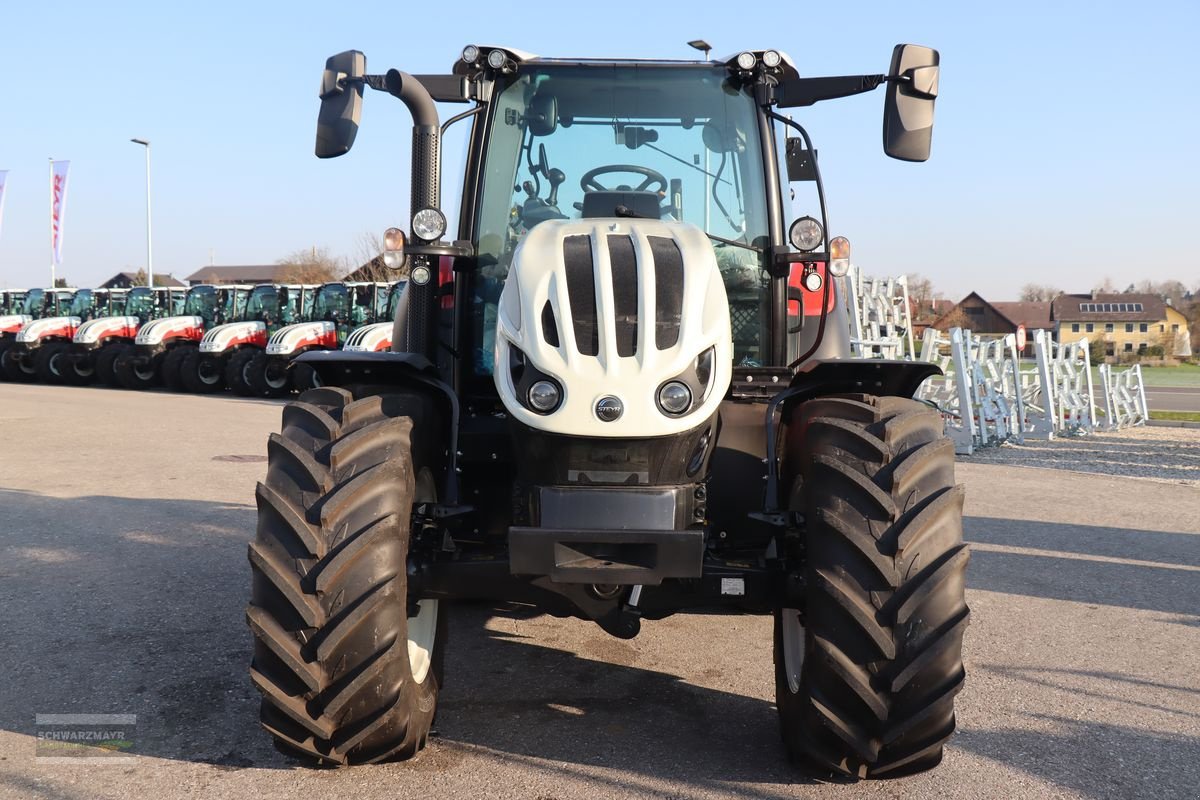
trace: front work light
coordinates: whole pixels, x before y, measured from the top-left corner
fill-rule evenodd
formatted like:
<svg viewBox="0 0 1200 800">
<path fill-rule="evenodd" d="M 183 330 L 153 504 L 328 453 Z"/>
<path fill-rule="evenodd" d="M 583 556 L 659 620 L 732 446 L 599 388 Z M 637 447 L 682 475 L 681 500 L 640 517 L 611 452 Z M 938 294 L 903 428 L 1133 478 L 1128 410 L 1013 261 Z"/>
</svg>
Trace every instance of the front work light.
<svg viewBox="0 0 1200 800">
<path fill-rule="evenodd" d="M 822 242 L 824 234 L 822 226 L 816 219 L 806 215 L 794 221 L 789 230 L 789 238 L 793 246 L 803 252 L 809 252 L 819 247 Z"/>
<path fill-rule="evenodd" d="M 447 223 L 444 215 L 438 210 L 433 208 L 420 209 L 412 218 L 412 232 L 420 239 L 427 241 L 435 241 L 441 238 L 445 232 Z"/>
</svg>

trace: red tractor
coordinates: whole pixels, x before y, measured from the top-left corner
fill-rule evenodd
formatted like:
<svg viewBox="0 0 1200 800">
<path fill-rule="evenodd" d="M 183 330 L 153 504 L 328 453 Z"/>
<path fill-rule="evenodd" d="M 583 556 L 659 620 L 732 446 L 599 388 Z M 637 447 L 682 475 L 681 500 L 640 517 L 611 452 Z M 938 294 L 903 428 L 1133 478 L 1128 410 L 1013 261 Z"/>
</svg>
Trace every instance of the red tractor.
<svg viewBox="0 0 1200 800">
<path fill-rule="evenodd" d="M 227 386 L 237 394 L 248 397 L 253 393 L 247 380 L 247 368 L 255 356 L 265 351 L 269 336 L 282 327 L 308 319 L 317 285 L 275 285 L 265 284 L 254 287 L 238 320 L 219 325 L 206 332 L 197 350 L 188 354 L 181 365 L 181 378 L 185 388 L 196 393 L 216 393 Z"/>
<path fill-rule="evenodd" d="M 76 331 L 82 323 L 93 318 L 97 312 L 106 313 L 113 290 L 61 289 L 51 292 L 44 305 L 42 317 L 26 323 L 17 334 L 14 343 L 3 352 L 2 361 L 3 369 L 9 380 L 27 382 L 39 379 L 47 383 L 58 384 L 69 382 L 67 370 L 70 365 L 65 356 Z"/>
<path fill-rule="evenodd" d="M 181 315 L 167 317 L 149 322 L 139 329 L 133 346 L 123 351 L 115 360 L 114 370 L 120 384 L 129 389 L 147 389 L 161 383 L 171 390 L 178 391 L 182 389 L 181 370 L 183 359 L 196 350 L 206 330 L 236 316 L 251 291 L 251 286 L 227 286 L 197 285 L 187 291 Z"/>
<path fill-rule="evenodd" d="M 21 328 L 33 319 L 35 313 L 40 313 L 44 298 L 44 289 L 35 289 L 31 290 L 7 290 L 0 294 L 0 364 L 2 364 L 4 352 L 15 343 L 15 339 Z M 4 369 L 0 366 L 0 381 L 7 377 Z"/>
<path fill-rule="evenodd" d="M 71 382 L 79 384 L 94 382 L 104 385 L 117 386 L 115 364 L 118 357 L 132 346 L 140 328 L 151 320 L 181 313 L 184 301 L 184 289 L 140 287 L 129 289 L 122 306 L 113 307 L 113 316 L 99 316 L 82 324 L 76 332 L 67 354 L 70 366 L 66 373 Z"/>
<path fill-rule="evenodd" d="M 244 370 L 246 378 L 255 396 L 282 397 L 293 389 L 302 390 L 317 385 L 316 374 L 309 366 L 300 366 L 291 372 L 292 361 L 303 352 L 339 350 L 350 331 L 365 324 L 379 321 L 386 309 L 388 283 L 334 282 L 322 285 L 315 295 L 311 320 L 281 328 L 270 337 L 265 351 L 256 355 Z"/>
</svg>

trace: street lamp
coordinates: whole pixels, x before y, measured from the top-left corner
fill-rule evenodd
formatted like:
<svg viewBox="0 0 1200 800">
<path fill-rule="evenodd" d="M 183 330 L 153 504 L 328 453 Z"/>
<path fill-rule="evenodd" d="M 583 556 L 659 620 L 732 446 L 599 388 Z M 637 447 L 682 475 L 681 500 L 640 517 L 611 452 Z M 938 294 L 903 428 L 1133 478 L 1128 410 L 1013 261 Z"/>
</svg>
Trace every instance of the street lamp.
<svg viewBox="0 0 1200 800">
<path fill-rule="evenodd" d="M 152 233 L 151 210 L 151 144 L 149 140 L 133 138 L 129 141 L 145 147 L 146 161 L 146 228 L 147 250 L 147 284 L 152 290 L 154 286 L 154 279 L 152 261 Z"/>
<path fill-rule="evenodd" d="M 700 39 L 687 42 L 687 44 L 692 48 L 703 52 L 706 61 L 709 60 L 709 54 L 712 49 L 712 46 L 704 40 Z"/>
</svg>

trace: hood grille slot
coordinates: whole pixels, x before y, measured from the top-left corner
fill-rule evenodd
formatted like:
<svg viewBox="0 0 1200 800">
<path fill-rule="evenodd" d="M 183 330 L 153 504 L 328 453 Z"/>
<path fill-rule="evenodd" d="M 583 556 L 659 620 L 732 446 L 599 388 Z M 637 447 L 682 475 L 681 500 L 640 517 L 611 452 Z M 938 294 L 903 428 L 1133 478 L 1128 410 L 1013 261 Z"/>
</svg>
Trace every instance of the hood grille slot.
<svg viewBox="0 0 1200 800">
<path fill-rule="evenodd" d="M 636 355 L 638 332 L 638 297 L 639 291 L 637 262 L 632 240 L 628 235 L 611 235 L 607 237 L 610 261 L 612 286 L 614 300 L 616 345 L 618 357 L 630 357 Z"/>
<path fill-rule="evenodd" d="M 664 350 L 675 346 L 679 341 L 684 290 L 684 268 L 682 255 L 676 242 L 669 238 L 649 235 L 648 240 L 654 262 L 656 293 L 655 319 L 656 323 L 655 338 L 656 348 Z"/>
<path fill-rule="evenodd" d="M 591 237 L 584 235 L 564 237 L 563 242 L 564 263 L 571 317 L 578 351 L 583 355 L 595 356 L 599 355 L 599 331 L 595 291 L 594 268 L 591 246 Z"/>
<path fill-rule="evenodd" d="M 560 341 L 557 323 L 551 303 L 548 300 L 543 307 L 541 318 L 542 330 L 543 337 L 547 344 L 554 347 L 560 347 Z"/>
</svg>

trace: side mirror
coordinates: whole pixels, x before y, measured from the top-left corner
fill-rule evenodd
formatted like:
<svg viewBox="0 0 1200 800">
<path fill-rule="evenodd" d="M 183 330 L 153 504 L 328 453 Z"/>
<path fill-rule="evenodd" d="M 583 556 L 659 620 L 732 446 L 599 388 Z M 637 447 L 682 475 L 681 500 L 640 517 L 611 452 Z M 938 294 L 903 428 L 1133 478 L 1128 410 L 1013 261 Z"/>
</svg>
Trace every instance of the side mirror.
<svg viewBox="0 0 1200 800">
<path fill-rule="evenodd" d="M 546 92 L 537 92 L 531 97 L 525 117 L 528 127 L 532 134 L 539 137 L 551 135 L 556 130 L 558 122 L 557 96 Z"/>
<path fill-rule="evenodd" d="M 816 151 L 810 151 L 805 146 L 804 140 L 797 137 L 786 138 L 786 148 L 785 153 L 787 174 L 789 182 L 806 181 L 816 181 Z"/>
<path fill-rule="evenodd" d="M 884 150 L 887 155 L 900 160 L 920 162 L 928 159 L 930 154 L 935 102 L 938 93 L 939 71 L 939 55 L 936 50 L 918 45 L 897 45 L 894 49 L 888 76 L 889 81 L 886 88 L 883 127 Z"/>
<path fill-rule="evenodd" d="M 320 94 L 321 103 L 318 120 L 315 152 L 318 158 L 328 158 L 340 156 L 349 151 L 355 140 L 361 115 L 363 94 L 363 79 L 366 68 L 365 54 L 358 51 L 346 51 L 328 58 L 322 76 Z"/>
</svg>

